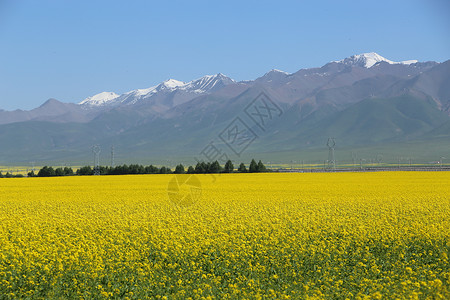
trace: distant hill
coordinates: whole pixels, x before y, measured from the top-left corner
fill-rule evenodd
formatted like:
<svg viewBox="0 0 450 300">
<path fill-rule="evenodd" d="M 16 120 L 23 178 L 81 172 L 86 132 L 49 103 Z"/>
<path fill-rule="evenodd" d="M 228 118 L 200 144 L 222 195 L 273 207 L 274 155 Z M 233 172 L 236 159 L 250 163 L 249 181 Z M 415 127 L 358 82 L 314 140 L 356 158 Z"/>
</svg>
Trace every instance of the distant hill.
<svg viewBox="0 0 450 300">
<path fill-rule="evenodd" d="M 223 74 L 209 75 L 187 83 L 171 79 L 153 87 L 131 91 L 120 95 L 110 92 L 103 92 L 85 99 L 76 104 L 50 99 L 38 108 L 28 111 L 0 111 L 0 164 L 26 163 L 30 161 L 71 161 L 88 164 L 93 158 L 89 148 L 96 144 L 103 146 L 103 156 L 109 155 L 109 146 L 116 146 L 118 159 L 146 161 L 173 159 L 187 160 L 206 159 L 201 153 L 211 142 L 234 161 L 246 156 L 275 157 L 281 161 L 291 156 L 283 153 L 303 153 L 307 157 L 325 149 L 328 137 L 335 137 L 338 147 L 357 149 L 400 147 L 404 142 L 422 146 L 439 139 L 438 153 L 429 153 L 430 158 L 440 154 L 450 134 L 450 60 L 442 63 L 409 61 L 393 62 L 375 53 L 365 53 L 329 63 L 319 68 L 303 69 L 291 74 L 278 70 L 272 70 L 253 81 L 237 82 Z M 243 130 L 247 132 L 243 135 L 232 135 Z"/>
</svg>

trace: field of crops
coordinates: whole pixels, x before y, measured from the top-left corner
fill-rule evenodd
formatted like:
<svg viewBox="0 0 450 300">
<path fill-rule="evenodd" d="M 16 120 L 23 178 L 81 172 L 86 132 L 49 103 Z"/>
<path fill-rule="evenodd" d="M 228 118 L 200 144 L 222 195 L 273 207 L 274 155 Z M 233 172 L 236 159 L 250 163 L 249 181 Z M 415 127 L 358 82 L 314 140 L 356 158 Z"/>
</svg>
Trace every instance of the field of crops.
<svg viewBox="0 0 450 300">
<path fill-rule="evenodd" d="M 0 299 L 12 298 L 159 299 L 297 299 L 310 298 L 343 299 L 450 298 L 450 184 L 450 172 L 381 172 L 377 173 L 259 174 L 200 175 L 191 178 L 172 175 L 116 176 L 0 179 Z"/>
</svg>

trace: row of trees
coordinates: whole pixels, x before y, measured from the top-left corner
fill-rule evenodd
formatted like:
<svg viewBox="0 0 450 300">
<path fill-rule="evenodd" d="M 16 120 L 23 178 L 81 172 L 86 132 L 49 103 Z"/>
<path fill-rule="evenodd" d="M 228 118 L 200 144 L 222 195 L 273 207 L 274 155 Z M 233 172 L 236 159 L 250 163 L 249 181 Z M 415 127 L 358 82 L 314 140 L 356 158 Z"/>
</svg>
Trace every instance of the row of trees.
<svg viewBox="0 0 450 300">
<path fill-rule="evenodd" d="M 179 174 L 185 173 L 192 174 L 218 173 L 229 173 L 238 172 L 243 173 L 248 172 L 252 173 L 259 172 L 267 172 L 267 169 L 261 160 L 257 163 L 253 158 L 248 169 L 246 167 L 244 163 L 241 163 L 236 172 L 233 164 L 229 159 L 225 164 L 223 168 L 218 161 L 210 162 L 199 162 L 195 167 L 189 166 L 186 172 L 184 166 L 180 164 L 176 166 L 174 173 Z"/>
<path fill-rule="evenodd" d="M 52 167 L 45 166 L 41 169 L 40 169 L 37 175 L 32 171 L 28 173 L 29 178 L 30 177 L 36 177 L 34 176 L 43 177 L 62 176 L 70 176 L 74 175 L 73 169 L 69 167 L 63 167 L 65 168 L 60 167 L 55 169 Z"/>
<path fill-rule="evenodd" d="M 0 178 L 12 178 L 25 177 L 21 174 L 12 174 L 8 172 L 7 173 L 3 175 L 1 171 L 0 172 Z"/>
<path fill-rule="evenodd" d="M 196 174 L 219 173 L 230 173 L 237 172 L 244 173 L 248 172 L 252 173 L 259 172 L 267 172 L 265 165 L 260 161 L 257 163 L 253 158 L 248 168 L 242 162 L 235 171 L 233 163 L 229 159 L 224 166 L 221 166 L 218 161 L 210 162 L 198 162 L 195 167 L 190 166 L 186 169 L 182 164 L 177 165 L 174 171 L 167 167 L 163 166 L 158 168 L 158 167 L 152 165 L 146 166 L 136 164 L 126 165 L 127 164 L 114 167 L 110 167 L 100 166 L 97 172 L 101 175 L 117 175 L 140 174 Z M 64 176 L 81 175 L 94 175 L 96 170 L 89 166 L 80 167 L 75 173 L 71 167 L 56 168 L 45 166 L 36 174 L 33 172 L 28 173 L 29 177 L 37 176 L 40 177 Z"/>
</svg>

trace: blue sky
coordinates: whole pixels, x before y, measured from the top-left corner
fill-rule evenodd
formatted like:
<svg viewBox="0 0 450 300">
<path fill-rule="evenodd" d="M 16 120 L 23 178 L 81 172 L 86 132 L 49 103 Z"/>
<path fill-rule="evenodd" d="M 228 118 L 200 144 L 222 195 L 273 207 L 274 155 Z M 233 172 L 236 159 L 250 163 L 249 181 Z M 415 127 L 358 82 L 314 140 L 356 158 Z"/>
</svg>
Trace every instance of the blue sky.
<svg viewBox="0 0 450 300">
<path fill-rule="evenodd" d="M 0 109 L 32 109 L 52 97 L 64 102 L 78 102 L 87 97 L 103 91 L 122 93 L 133 89 L 149 87 L 170 78 L 187 81 L 209 74 L 223 73 L 237 80 L 255 79 L 273 68 L 294 72 L 302 68 L 321 66 L 330 61 L 365 52 L 376 52 L 389 59 L 396 61 L 413 59 L 443 61 L 450 59 L 450 0 L 344 1 L 218 1 L 157 1 L 67 0 L 0 0 Z"/>
</svg>

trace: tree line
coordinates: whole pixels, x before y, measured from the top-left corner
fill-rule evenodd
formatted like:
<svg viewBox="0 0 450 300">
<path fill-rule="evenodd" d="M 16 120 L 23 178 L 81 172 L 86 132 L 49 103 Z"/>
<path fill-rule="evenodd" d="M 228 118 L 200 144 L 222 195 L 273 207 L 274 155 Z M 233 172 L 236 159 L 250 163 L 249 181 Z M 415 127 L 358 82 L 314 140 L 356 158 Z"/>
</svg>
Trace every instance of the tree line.
<svg viewBox="0 0 450 300">
<path fill-rule="evenodd" d="M 235 171 L 234 165 L 231 160 L 228 160 L 223 167 L 217 160 L 213 162 L 198 162 L 195 166 L 189 166 L 186 168 L 182 164 L 178 164 L 172 172 L 171 168 L 163 166 L 157 167 L 153 165 L 145 166 L 137 164 L 126 165 L 126 164 L 113 167 L 99 166 L 97 171 L 101 175 L 121 175 L 144 174 L 199 174 L 222 173 L 250 173 L 265 172 L 269 171 L 261 161 L 257 162 L 253 159 L 252 159 L 248 168 L 242 162 Z M 28 173 L 28 177 L 43 177 L 85 175 L 94 175 L 96 170 L 90 166 L 86 166 L 79 168 L 75 173 L 71 167 L 64 167 L 55 168 L 47 166 L 43 166 L 36 175 L 33 171 Z"/>
<path fill-rule="evenodd" d="M 8 172 L 7 173 L 3 175 L 1 171 L 0 172 L 0 178 L 16 178 L 25 177 L 21 174 L 12 174 Z"/>
</svg>

